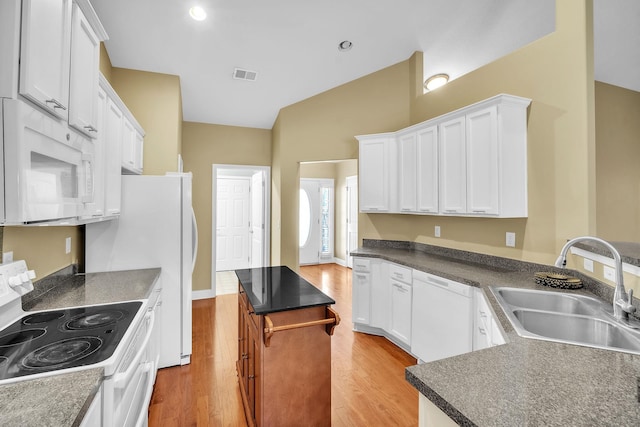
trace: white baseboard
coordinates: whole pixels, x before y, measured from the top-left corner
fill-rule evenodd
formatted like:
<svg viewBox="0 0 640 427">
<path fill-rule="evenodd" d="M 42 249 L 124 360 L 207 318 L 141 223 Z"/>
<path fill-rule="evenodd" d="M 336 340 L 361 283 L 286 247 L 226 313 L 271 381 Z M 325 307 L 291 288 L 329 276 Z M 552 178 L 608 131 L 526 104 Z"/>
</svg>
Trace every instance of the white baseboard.
<svg viewBox="0 0 640 427">
<path fill-rule="evenodd" d="M 348 267 L 346 262 L 347 261 L 339 258 L 336 258 L 334 257 L 333 261 L 334 263 L 344 267 Z"/>
<path fill-rule="evenodd" d="M 196 300 L 213 298 L 216 296 L 214 291 L 211 289 L 206 289 L 204 290 L 200 290 L 192 291 L 192 300 Z"/>
</svg>

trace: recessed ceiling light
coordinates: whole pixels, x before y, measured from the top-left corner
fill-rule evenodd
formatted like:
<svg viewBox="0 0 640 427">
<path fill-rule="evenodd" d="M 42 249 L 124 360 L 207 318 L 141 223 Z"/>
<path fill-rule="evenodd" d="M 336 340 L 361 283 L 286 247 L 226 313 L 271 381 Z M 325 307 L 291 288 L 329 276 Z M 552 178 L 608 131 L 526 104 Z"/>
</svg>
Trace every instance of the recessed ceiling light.
<svg viewBox="0 0 640 427">
<path fill-rule="evenodd" d="M 425 88 L 430 91 L 435 89 L 444 85 L 448 82 L 449 78 L 450 77 L 446 74 L 437 74 L 432 76 L 425 80 L 424 85 Z"/>
<path fill-rule="evenodd" d="M 351 49 L 353 45 L 353 44 L 351 41 L 345 40 L 341 42 L 340 42 L 338 46 L 339 51 L 347 51 Z"/>
<path fill-rule="evenodd" d="M 198 6 L 194 6 L 189 9 L 189 13 L 191 17 L 195 20 L 200 21 L 206 19 L 207 15 L 205 11 L 202 7 Z"/>
</svg>

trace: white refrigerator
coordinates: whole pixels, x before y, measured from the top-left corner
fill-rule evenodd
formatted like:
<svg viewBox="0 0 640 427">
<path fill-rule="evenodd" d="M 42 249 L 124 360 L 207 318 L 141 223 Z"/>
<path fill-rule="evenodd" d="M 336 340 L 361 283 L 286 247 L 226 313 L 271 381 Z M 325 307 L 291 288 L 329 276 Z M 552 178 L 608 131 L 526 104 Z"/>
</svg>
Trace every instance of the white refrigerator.
<svg viewBox="0 0 640 427">
<path fill-rule="evenodd" d="M 121 213 L 118 219 L 86 225 L 85 248 L 85 268 L 87 273 L 161 267 L 162 300 L 160 368 L 190 363 L 192 348 L 192 273 L 197 253 L 197 229 L 192 207 L 192 173 L 169 173 L 164 176 L 134 175 L 122 175 L 122 198 Z"/>
</svg>

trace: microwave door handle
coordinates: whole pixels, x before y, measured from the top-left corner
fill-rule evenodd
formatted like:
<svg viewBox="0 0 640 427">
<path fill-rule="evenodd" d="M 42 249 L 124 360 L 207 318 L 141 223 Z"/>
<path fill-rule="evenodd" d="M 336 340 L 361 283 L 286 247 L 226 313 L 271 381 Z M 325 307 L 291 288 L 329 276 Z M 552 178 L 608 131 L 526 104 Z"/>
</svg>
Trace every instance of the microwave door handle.
<svg viewBox="0 0 640 427">
<path fill-rule="evenodd" d="M 198 231 L 196 218 L 194 210 L 192 205 L 191 209 L 192 219 L 192 256 L 192 274 L 195 267 L 198 251 Z"/>
<path fill-rule="evenodd" d="M 146 352 L 147 345 L 152 334 L 155 317 L 153 312 L 149 312 L 146 316 L 149 320 L 147 333 L 144 339 L 143 343 L 134 359 L 132 361 L 125 372 L 118 373 L 113 376 L 114 388 L 125 388 L 137 368 L 141 358 Z"/>
</svg>

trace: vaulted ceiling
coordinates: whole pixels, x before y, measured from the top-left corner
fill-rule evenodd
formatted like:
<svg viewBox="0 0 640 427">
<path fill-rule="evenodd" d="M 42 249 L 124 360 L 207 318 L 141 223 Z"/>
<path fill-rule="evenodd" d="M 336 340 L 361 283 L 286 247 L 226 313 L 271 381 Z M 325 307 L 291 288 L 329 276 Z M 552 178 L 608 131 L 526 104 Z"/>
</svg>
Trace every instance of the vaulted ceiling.
<svg viewBox="0 0 640 427">
<path fill-rule="evenodd" d="M 272 0 L 268 2 L 255 0 L 90 0 L 110 37 L 105 44 L 113 66 L 178 75 L 181 80 L 184 120 L 189 121 L 270 129 L 281 108 L 407 59 L 416 51 L 423 51 L 425 76 L 445 72 L 455 79 L 553 31 L 555 24 L 555 0 L 324 0 L 318 3 L 299 0 Z M 640 91 L 640 22 L 640 0 L 594 0 L 595 75 L 597 80 Z M 190 18 L 188 9 L 197 3 L 209 14 L 206 20 L 198 22 Z M 233 79 L 234 68 L 258 72 L 255 81 Z M 339 51 L 338 44 L 345 40 L 352 41 L 353 47 L 347 51 Z"/>
</svg>

